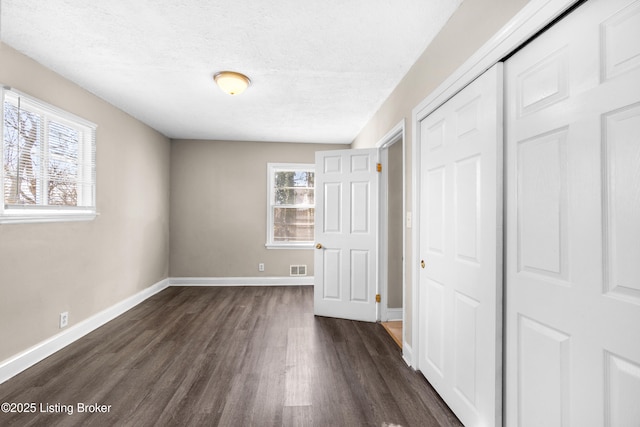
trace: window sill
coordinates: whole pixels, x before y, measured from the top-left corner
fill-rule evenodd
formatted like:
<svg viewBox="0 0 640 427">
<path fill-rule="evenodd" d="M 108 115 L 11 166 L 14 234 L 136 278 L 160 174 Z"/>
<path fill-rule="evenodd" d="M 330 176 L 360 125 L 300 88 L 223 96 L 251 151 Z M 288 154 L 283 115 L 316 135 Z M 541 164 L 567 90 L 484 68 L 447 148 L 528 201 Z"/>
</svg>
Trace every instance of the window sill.
<svg viewBox="0 0 640 427">
<path fill-rule="evenodd" d="M 91 221 L 95 219 L 98 214 L 92 211 L 76 211 L 72 212 L 66 211 L 51 211 L 34 213 L 33 211 L 14 211 L 0 215 L 0 224 L 38 223 L 66 222 L 87 221 Z"/>
<path fill-rule="evenodd" d="M 264 246 L 268 249 L 313 249 L 313 242 L 309 242 L 311 243 L 268 243 Z"/>
</svg>

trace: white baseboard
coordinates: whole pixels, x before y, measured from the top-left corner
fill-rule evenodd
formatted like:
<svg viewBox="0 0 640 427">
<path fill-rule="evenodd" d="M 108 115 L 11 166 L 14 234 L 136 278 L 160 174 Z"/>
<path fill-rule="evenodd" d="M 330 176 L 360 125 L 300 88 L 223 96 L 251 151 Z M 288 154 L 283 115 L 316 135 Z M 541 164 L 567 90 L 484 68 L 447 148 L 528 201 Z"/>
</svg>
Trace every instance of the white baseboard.
<svg viewBox="0 0 640 427">
<path fill-rule="evenodd" d="M 310 285 L 314 284 L 314 276 L 295 276 L 293 277 L 177 277 L 169 278 L 170 286 L 283 286 Z"/>
<path fill-rule="evenodd" d="M 63 348 L 134 307 L 150 297 L 163 290 L 169 286 L 169 279 L 165 279 L 126 299 L 102 311 L 50 338 L 45 340 L 26 350 L 4 361 L 0 362 L 0 385 L 4 382 L 23 371 Z"/>
<path fill-rule="evenodd" d="M 403 308 L 387 308 L 387 317 L 388 321 L 394 321 L 403 320 L 403 315 L 404 311 Z"/>
<path fill-rule="evenodd" d="M 406 364 L 414 369 L 416 368 L 413 364 L 413 355 L 411 346 L 410 346 L 405 342 L 403 342 L 403 353 L 402 357 Z"/>
</svg>

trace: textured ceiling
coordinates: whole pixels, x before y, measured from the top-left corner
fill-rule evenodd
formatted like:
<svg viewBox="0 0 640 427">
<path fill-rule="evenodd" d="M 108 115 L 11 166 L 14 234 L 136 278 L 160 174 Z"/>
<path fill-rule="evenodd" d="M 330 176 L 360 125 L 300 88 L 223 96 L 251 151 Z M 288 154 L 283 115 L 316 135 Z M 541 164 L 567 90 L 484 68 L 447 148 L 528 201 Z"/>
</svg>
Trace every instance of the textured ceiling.
<svg viewBox="0 0 640 427">
<path fill-rule="evenodd" d="M 2 41 L 102 98 L 171 138 L 262 141 L 350 143 L 403 77 L 462 0 L 335 0 L 313 1 L 287 0 L 237 0 L 232 2 L 196 0 L 0 0 L 0 37 Z M 222 70 L 240 71 L 251 77 L 252 85 L 243 95 L 229 96 L 220 91 L 212 80 L 213 74 Z"/>
</svg>

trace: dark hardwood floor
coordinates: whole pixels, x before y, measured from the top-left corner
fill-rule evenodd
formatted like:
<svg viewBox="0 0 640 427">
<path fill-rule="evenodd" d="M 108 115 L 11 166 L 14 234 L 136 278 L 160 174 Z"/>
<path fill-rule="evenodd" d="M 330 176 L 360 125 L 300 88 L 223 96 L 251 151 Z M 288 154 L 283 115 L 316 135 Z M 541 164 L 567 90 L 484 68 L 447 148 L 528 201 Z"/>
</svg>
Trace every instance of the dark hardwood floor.
<svg viewBox="0 0 640 427">
<path fill-rule="evenodd" d="M 379 324 L 313 317 L 313 287 L 298 287 L 170 287 L 38 364 L 0 385 L 0 402 L 36 403 L 36 413 L 0 413 L 0 425 L 33 426 L 109 426 L 388 426 L 461 426 L 459 422 L 423 377 L 406 366 L 397 345 Z M 84 412 L 78 412 L 78 403 L 103 406 L 86 406 Z M 102 409 L 107 412 L 86 412 L 89 409 Z"/>
</svg>

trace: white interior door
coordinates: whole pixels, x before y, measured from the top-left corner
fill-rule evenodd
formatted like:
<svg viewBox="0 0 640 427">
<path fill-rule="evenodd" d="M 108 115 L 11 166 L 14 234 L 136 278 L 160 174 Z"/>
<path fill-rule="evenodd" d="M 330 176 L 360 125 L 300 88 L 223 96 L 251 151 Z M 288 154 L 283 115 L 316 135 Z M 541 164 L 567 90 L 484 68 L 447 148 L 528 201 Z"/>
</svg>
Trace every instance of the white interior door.
<svg viewBox="0 0 640 427">
<path fill-rule="evenodd" d="M 316 315 L 376 322 L 377 264 L 378 197 L 377 149 L 359 149 L 316 152 L 316 170 L 315 181 L 316 191 L 315 230 L 316 240 L 315 261 L 314 311 Z"/>
<path fill-rule="evenodd" d="M 438 109 L 420 122 L 421 161 L 420 204 L 420 259 L 424 262 L 420 275 L 419 369 L 466 426 L 501 426 L 502 274 L 502 64 L 497 64 Z"/>
<path fill-rule="evenodd" d="M 509 59 L 505 65 L 506 91 L 506 154 L 507 158 L 506 227 L 506 426 L 640 426 L 640 1 L 623 0 L 589 0 Z"/>
</svg>

